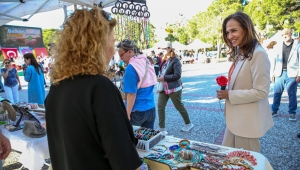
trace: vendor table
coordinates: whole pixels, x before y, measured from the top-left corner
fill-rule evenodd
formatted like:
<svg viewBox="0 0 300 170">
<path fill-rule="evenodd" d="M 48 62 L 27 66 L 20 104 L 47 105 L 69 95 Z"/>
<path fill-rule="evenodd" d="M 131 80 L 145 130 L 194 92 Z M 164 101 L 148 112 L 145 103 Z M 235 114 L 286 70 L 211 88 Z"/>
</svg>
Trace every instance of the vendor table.
<svg viewBox="0 0 300 170">
<path fill-rule="evenodd" d="M 265 158 L 262 154 L 255 152 L 249 151 L 251 155 L 252 155 L 256 158 L 257 162 L 257 166 L 253 166 L 254 170 L 273 170 L 273 169 L 266 157 Z M 166 136 L 166 138 L 165 138 L 159 142 L 156 146 L 161 145 L 165 145 L 163 146 L 169 147 L 173 145 L 178 144 L 182 139 L 171 136 Z M 146 163 L 150 166 L 151 170 L 170 170 L 170 167 L 163 164 L 158 163 L 154 161 L 150 161 Z M 241 150 L 239 151 L 243 151 L 245 150 L 233 148 L 222 146 L 210 144 L 207 145 L 210 145 L 225 149 L 223 153 L 228 153 L 234 151 Z M 149 154 L 152 153 L 158 153 L 152 150 L 148 152 L 146 152 L 138 150 L 138 153 L 141 158 L 143 158 Z M 202 142 L 192 141 L 190 140 L 191 143 L 195 142 L 198 143 L 207 144 Z M 172 153 L 168 150 L 163 153 Z M 180 163 L 185 165 L 188 163 Z"/>
<path fill-rule="evenodd" d="M 4 135 L 10 140 L 12 148 L 13 149 L 17 151 L 21 152 L 20 159 L 19 157 L 19 162 L 23 164 L 23 166 L 29 169 L 30 170 L 41 170 L 45 162 L 45 159 L 49 159 L 50 157 L 48 147 L 47 135 L 41 138 L 32 138 L 28 137 L 23 134 L 22 130 L 14 131 L 16 132 L 11 132 L 4 128 L 4 125 L 1 125 L 0 127 L 2 130 L 3 135 Z M 42 116 L 35 115 L 36 119 L 37 117 L 41 123 L 45 123 L 45 118 L 46 117 Z"/>
</svg>

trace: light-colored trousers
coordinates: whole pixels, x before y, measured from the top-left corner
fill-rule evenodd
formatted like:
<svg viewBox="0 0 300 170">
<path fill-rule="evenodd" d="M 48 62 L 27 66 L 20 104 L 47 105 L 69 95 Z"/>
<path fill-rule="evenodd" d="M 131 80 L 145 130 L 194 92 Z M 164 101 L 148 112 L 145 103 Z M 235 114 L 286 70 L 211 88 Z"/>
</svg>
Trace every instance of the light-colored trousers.
<svg viewBox="0 0 300 170">
<path fill-rule="evenodd" d="M 4 90 L 5 90 L 6 97 L 11 103 L 12 104 L 19 103 L 19 95 L 18 84 L 12 87 L 4 86 Z"/>
<path fill-rule="evenodd" d="M 260 152 L 261 146 L 258 138 L 246 138 L 234 135 L 232 132 L 231 133 L 227 127 L 226 128 L 222 145 L 225 146 L 241 149 L 242 147 L 242 149 L 256 152 Z"/>
</svg>

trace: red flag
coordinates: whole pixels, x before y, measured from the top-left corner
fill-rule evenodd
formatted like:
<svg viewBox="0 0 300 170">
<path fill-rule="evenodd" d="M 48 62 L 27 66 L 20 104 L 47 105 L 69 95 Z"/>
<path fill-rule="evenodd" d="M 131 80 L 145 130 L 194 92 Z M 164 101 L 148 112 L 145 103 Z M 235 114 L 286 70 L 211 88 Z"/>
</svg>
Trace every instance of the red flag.
<svg viewBox="0 0 300 170">
<path fill-rule="evenodd" d="M 46 48 L 34 48 L 34 50 L 37 58 L 38 57 L 42 59 L 48 56 L 48 53 Z"/>
<path fill-rule="evenodd" d="M 4 59 L 11 59 L 12 58 L 16 59 L 18 56 L 18 52 L 17 48 L 1 48 L 2 52 L 4 56 Z"/>
</svg>

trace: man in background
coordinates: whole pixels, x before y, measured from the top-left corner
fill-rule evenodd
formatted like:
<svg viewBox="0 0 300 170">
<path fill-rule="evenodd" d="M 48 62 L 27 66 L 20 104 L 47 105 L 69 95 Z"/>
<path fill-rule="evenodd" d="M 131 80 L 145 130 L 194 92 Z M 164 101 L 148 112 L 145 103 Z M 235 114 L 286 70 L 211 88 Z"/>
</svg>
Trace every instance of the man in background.
<svg viewBox="0 0 300 170">
<path fill-rule="evenodd" d="M 278 43 L 277 52 L 273 61 L 273 68 L 271 68 L 271 73 L 273 73 L 272 78 L 273 82 L 275 77 L 274 91 L 274 95 L 272 107 L 272 117 L 276 116 L 280 106 L 281 98 L 283 91 L 286 86 L 289 99 L 289 121 L 296 121 L 296 116 L 295 116 L 297 108 L 297 85 L 300 81 L 300 63 L 299 58 L 300 46 L 299 42 L 292 39 L 292 33 L 291 29 L 285 28 L 282 32 L 283 43 Z"/>
</svg>

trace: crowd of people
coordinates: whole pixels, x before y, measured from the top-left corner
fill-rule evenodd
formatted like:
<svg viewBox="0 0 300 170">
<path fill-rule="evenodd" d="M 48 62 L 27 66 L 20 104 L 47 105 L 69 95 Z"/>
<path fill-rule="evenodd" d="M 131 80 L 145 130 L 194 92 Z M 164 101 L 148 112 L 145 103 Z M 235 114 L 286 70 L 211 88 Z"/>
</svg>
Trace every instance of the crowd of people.
<svg viewBox="0 0 300 170">
<path fill-rule="evenodd" d="M 28 83 L 28 101 L 38 103 L 42 108 L 45 103 L 46 115 L 46 124 L 52 168 L 56 170 L 83 169 L 120 169 L 129 170 L 138 169 L 142 163 L 135 148 L 135 141 L 132 125 L 140 126 L 153 129 L 157 110 L 158 114 L 159 130 L 167 133 L 165 119 L 167 102 L 170 98 L 177 111 L 181 114 L 184 124 L 181 130 L 188 133 L 194 126 L 182 101 L 182 93 L 184 89 L 181 81 L 182 65 L 179 59 L 181 54 L 176 54 L 171 42 L 167 42 L 162 46 L 163 52 L 157 55 L 152 50 L 150 58 L 141 53 L 133 41 L 126 38 L 117 44 L 120 63 L 110 65 L 117 68 L 115 73 L 122 77 L 122 90 L 126 95 L 125 100 L 121 95 L 118 88 L 111 81 L 109 63 L 115 53 L 115 45 L 114 28 L 117 21 L 100 8 L 95 7 L 91 9 L 77 9 L 65 22 L 57 40 L 58 44 L 49 46 L 55 59 L 55 63 L 51 67 L 50 77 L 52 85 L 45 101 L 44 76 L 44 69 L 31 53 L 24 56 L 27 67 L 25 73 L 25 79 Z M 222 26 L 222 34 L 224 42 L 229 49 L 229 60 L 232 64 L 228 72 L 228 88 L 224 90 L 216 90 L 216 97 L 221 100 L 225 100 L 224 116 L 226 120 L 226 130 L 222 145 L 231 147 L 260 152 L 260 139 L 274 125 L 272 117 L 277 115 L 281 97 L 284 87 L 286 87 L 289 95 L 289 119 L 294 122 L 297 106 L 297 85 L 300 81 L 300 72 L 299 57 L 300 47 L 299 42 L 291 39 L 291 29 L 284 29 L 282 33 L 283 43 L 278 42 L 280 52 L 274 53 L 274 60 L 270 60 L 267 53 L 260 44 L 253 24 L 249 16 L 241 12 L 237 12 L 224 19 Z M 10 60 L 4 60 L 5 68 L 1 69 L 1 74 L 4 79 L 4 88 L 7 98 L 13 103 L 19 103 L 18 92 L 22 87 L 16 70 L 10 66 Z M 270 79 L 275 82 L 273 107 L 270 108 L 268 97 L 270 89 Z M 6 149 L 10 150 L 9 142 L 0 133 L 0 141 Z M 160 82 L 164 85 L 158 93 L 155 86 Z M 158 94 L 158 102 L 155 106 L 154 93 Z M 0 152 L 0 159 L 7 156 L 6 152 Z M 79 38 L 82 43 L 77 43 Z M 78 154 L 74 154 L 75 149 Z"/>
</svg>

